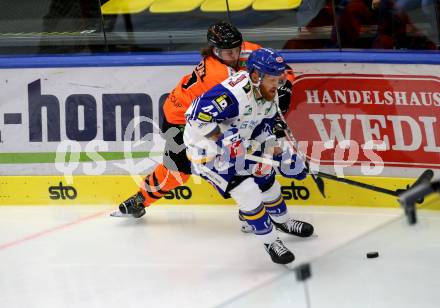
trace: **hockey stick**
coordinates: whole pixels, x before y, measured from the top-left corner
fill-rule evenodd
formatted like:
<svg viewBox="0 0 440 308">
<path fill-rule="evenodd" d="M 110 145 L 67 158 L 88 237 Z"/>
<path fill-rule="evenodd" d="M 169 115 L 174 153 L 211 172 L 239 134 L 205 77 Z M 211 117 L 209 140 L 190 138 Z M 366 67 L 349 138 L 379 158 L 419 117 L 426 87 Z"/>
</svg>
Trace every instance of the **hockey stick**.
<svg viewBox="0 0 440 308">
<path fill-rule="evenodd" d="M 335 175 L 322 172 L 319 171 L 314 173 L 310 168 L 306 155 L 299 151 L 299 146 L 282 113 L 280 108 L 278 104 L 276 104 L 278 113 L 281 119 L 285 125 L 284 130 L 286 137 L 293 149 L 297 154 L 303 160 L 308 171 L 311 175 L 314 181 L 318 187 L 318 189 L 325 199 L 324 188 L 324 183 L 322 179 L 323 178 L 340 182 L 350 185 L 356 186 L 378 192 L 394 196 L 399 196 L 400 194 L 408 189 L 416 186 L 427 181 L 431 181 L 434 175 L 433 171 L 430 169 L 425 170 L 409 188 L 405 189 L 399 189 L 395 191 L 388 189 L 344 178 L 339 177 Z M 423 200 L 418 200 L 419 203 L 423 202 Z"/>
<path fill-rule="evenodd" d="M 369 184 L 348 179 L 335 176 L 335 175 L 318 172 L 317 174 L 321 177 L 340 182 L 351 185 L 363 188 L 382 193 L 398 197 L 402 193 L 410 188 L 405 189 L 397 189 L 396 191 L 376 186 Z M 411 188 L 431 180 L 434 174 L 430 168 L 424 171 L 410 187 Z"/>
<path fill-rule="evenodd" d="M 422 200 L 428 195 L 434 192 L 440 193 L 440 181 L 436 180 L 438 181 L 432 182 L 428 181 L 424 183 L 419 183 L 419 185 L 414 185 L 410 188 L 402 193 L 399 197 L 399 202 L 404 209 L 408 219 L 408 222 L 411 226 L 417 222 L 415 203 L 420 203 L 420 200 Z"/>
<path fill-rule="evenodd" d="M 402 189 L 392 190 L 365 183 L 352 180 L 345 178 L 338 177 L 334 175 L 321 172 L 316 173 L 317 176 L 354 186 L 386 194 L 398 197 L 404 192 L 410 189 L 423 183 L 429 182 L 433 177 L 434 173 L 430 168 L 424 171 L 410 187 L 406 189 Z M 270 159 L 248 154 L 244 157 L 249 160 L 250 160 L 275 167 L 280 167 L 280 162 Z"/>
</svg>

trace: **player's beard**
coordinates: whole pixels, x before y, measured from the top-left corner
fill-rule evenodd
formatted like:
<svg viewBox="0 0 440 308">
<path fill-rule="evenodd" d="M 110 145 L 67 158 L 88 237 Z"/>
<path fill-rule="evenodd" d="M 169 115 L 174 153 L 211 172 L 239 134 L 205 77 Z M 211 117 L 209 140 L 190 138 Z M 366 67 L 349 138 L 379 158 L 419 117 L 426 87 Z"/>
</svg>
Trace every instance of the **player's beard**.
<svg viewBox="0 0 440 308">
<path fill-rule="evenodd" d="M 272 88 L 268 89 L 264 87 L 260 87 L 260 92 L 263 98 L 267 101 L 272 101 L 274 99 L 277 92 L 277 88 Z"/>
<path fill-rule="evenodd" d="M 223 60 L 221 61 L 225 64 L 230 67 L 234 69 L 238 69 L 238 67 L 239 59 L 235 60 L 226 60 L 228 61 Z"/>
</svg>

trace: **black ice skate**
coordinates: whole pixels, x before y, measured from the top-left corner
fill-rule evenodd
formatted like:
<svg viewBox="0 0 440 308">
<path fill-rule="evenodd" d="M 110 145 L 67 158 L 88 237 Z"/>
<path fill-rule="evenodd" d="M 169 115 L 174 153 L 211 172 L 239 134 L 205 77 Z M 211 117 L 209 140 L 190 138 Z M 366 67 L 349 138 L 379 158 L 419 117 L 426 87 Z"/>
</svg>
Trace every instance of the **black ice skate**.
<svg viewBox="0 0 440 308">
<path fill-rule="evenodd" d="M 294 218 L 289 218 L 289 220 L 285 223 L 276 223 L 276 222 L 272 220 L 272 222 L 277 229 L 285 233 L 301 237 L 308 237 L 312 235 L 314 231 L 314 227 L 310 224 L 309 223 L 293 219 Z"/>
<path fill-rule="evenodd" d="M 279 239 L 278 239 L 273 242 L 269 244 L 264 244 L 267 252 L 268 252 L 273 262 L 279 264 L 287 264 L 292 262 L 295 258 L 293 253 L 285 247 L 284 243 Z"/>
<path fill-rule="evenodd" d="M 143 216 L 146 212 L 143 203 L 145 199 L 142 194 L 139 191 L 138 193 L 132 196 L 123 202 L 119 205 L 119 211 L 117 211 L 111 214 L 111 216 L 120 216 L 131 215 L 136 218 L 139 218 Z"/>
</svg>

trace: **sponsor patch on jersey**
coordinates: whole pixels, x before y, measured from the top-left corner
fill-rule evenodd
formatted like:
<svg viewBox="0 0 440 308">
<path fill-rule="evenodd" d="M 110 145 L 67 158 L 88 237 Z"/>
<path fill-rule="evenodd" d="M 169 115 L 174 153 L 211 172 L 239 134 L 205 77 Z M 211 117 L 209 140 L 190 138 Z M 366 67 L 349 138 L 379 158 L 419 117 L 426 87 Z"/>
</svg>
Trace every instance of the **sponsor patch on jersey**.
<svg viewBox="0 0 440 308">
<path fill-rule="evenodd" d="M 249 81 L 244 87 L 243 85 L 243 90 L 244 90 L 246 94 L 250 92 L 251 90 L 251 85 Z"/>
<path fill-rule="evenodd" d="M 197 118 L 202 121 L 209 122 L 212 120 L 212 116 L 208 114 L 201 112 L 200 113 L 199 111 L 198 116 Z"/>
<path fill-rule="evenodd" d="M 212 101 L 216 108 L 221 112 L 233 103 L 232 99 L 225 93 L 223 93 L 223 94 L 219 96 Z"/>
<path fill-rule="evenodd" d="M 202 122 L 204 123 L 198 123 L 197 126 L 200 130 L 201 129 L 207 126 L 209 123 L 208 123 Z"/>
<path fill-rule="evenodd" d="M 242 74 L 243 75 L 240 75 L 237 79 L 229 81 L 228 84 L 232 87 L 233 87 L 242 81 L 246 78 L 246 75 Z"/>
</svg>

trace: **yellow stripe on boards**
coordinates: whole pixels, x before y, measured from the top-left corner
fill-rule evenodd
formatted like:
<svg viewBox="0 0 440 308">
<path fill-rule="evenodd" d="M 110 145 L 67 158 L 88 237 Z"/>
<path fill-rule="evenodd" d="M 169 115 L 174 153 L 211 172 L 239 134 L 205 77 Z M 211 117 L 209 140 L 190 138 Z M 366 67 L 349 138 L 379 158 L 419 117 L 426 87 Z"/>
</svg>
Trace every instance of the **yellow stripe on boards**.
<svg viewBox="0 0 440 308">
<path fill-rule="evenodd" d="M 154 0 L 111 0 L 102 5 L 101 10 L 103 15 L 118 14 L 132 14 L 139 13 L 145 10 L 150 7 Z"/>
<path fill-rule="evenodd" d="M 136 192 L 142 178 L 125 175 L 112 175 L 90 176 L 78 175 L 72 176 L 72 182 L 61 176 L 4 176 L 0 176 L 0 205 L 103 205 L 116 205 Z M 327 199 L 322 197 L 311 177 L 301 181 L 286 179 L 278 176 L 277 178 L 281 185 L 281 194 L 287 205 L 300 205 L 380 207 L 387 207 L 396 208 L 400 206 L 396 197 L 337 182 L 324 179 Z M 187 183 L 167 193 L 157 204 L 195 205 L 236 205 L 232 199 L 224 199 L 209 183 L 197 176 L 192 176 Z M 411 185 L 415 180 L 411 178 L 395 178 L 356 176 L 348 176 L 347 178 L 393 190 L 406 188 L 407 184 Z M 440 210 L 440 195 L 434 194 L 426 198 L 421 208 L 425 209 Z"/>
</svg>

